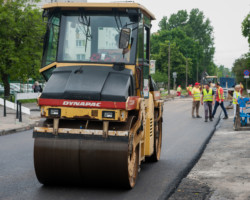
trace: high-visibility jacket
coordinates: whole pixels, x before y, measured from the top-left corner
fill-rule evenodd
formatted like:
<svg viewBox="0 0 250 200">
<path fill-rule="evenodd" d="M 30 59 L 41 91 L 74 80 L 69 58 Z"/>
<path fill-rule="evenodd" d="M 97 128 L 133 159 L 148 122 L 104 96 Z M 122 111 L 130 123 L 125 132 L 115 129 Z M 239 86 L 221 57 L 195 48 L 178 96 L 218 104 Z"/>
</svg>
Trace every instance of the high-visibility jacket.
<svg viewBox="0 0 250 200">
<path fill-rule="evenodd" d="M 208 92 L 207 91 L 206 89 L 203 89 L 203 100 L 204 102 L 209 101 L 213 101 L 212 89 L 210 88 Z"/>
<path fill-rule="evenodd" d="M 181 91 L 181 87 L 178 87 L 177 90 L 177 92 L 180 92 Z"/>
<path fill-rule="evenodd" d="M 200 89 L 196 88 L 193 88 L 192 92 L 194 97 L 195 102 L 196 101 L 200 101 L 200 92 L 201 94 Z"/>
<path fill-rule="evenodd" d="M 189 90 L 191 93 L 192 91 L 192 87 L 190 85 Z"/>
<path fill-rule="evenodd" d="M 233 104 L 238 104 L 237 101 L 238 97 L 240 97 L 240 93 L 236 91 L 234 91 L 233 97 L 235 93 L 236 94 L 236 98 L 233 98 Z"/>
<path fill-rule="evenodd" d="M 216 92 L 216 101 L 224 101 L 225 97 L 224 96 L 224 92 L 222 87 L 219 87 Z"/>
</svg>

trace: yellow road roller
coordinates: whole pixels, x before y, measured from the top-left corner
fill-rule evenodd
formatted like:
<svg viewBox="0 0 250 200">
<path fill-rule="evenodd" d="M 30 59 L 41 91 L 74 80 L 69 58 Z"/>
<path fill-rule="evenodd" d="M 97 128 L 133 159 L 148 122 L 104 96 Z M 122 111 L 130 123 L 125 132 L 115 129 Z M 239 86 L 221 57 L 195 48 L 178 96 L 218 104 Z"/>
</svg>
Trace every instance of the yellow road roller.
<svg viewBox="0 0 250 200">
<path fill-rule="evenodd" d="M 162 135 L 162 124 L 163 102 L 160 98 L 160 93 L 149 72 L 150 66 L 150 36 L 151 20 L 155 19 L 154 15 L 141 5 L 136 3 L 52 3 L 44 6 L 43 18 L 47 23 L 47 31 L 45 35 L 42 65 L 40 72 L 46 81 L 46 85 L 37 101 L 41 109 L 41 119 L 39 123 L 34 129 L 33 133 L 34 143 L 34 164 L 36 175 L 40 183 L 49 184 L 113 185 L 129 188 L 134 188 L 141 163 L 148 160 L 157 162 L 160 158 Z"/>
</svg>

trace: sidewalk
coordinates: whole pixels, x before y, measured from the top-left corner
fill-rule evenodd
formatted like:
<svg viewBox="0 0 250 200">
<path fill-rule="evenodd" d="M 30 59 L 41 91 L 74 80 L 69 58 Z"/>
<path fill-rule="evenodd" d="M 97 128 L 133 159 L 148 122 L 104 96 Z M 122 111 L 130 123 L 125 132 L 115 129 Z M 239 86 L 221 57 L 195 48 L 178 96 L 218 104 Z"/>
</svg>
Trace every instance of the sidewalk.
<svg viewBox="0 0 250 200">
<path fill-rule="evenodd" d="M 186 178 L 184 178 L 175 192 L 169 199 L 172 200 L 178 200 L 182 199 L 184 200 L 197 199 L 201 200 L 205 199 L 216 200 L 229 200 L 233 199 L 242 200 L 246 200 L 250 199 L 250 131 L 233 131 L 233 109 L 228 110 L 229 116 L 229 120 L 221 120 L 214 135 L 208 144 L 202 156 Z"/>
<path fill-rule="evenodd" d="M 16 132 L 17 131 L 27 130 L 33 128 L 36 123 L 40 120 L 40 114 L 39 107 L 35 104 L 37 103 L 28 103 L 22 105 L 31 109 L 31 113 L 30 115 L 24 114 L 22 114 L 22 122 L 19 122 L 19 119 L 16 119 L 16 111 L 8 108 L 6 109 L 7 113 L 7 117 L 3 117 L 3 106 L 0 106 L 0 136 Z"/>
</svg>

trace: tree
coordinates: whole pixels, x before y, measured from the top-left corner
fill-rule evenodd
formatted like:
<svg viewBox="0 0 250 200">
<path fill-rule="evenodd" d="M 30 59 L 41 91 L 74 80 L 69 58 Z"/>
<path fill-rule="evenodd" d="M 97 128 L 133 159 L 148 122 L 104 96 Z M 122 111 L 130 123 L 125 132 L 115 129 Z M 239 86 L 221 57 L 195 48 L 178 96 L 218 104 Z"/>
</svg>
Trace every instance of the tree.
<svg viewBox="0 0 250 200">
<path fill-rule="evenodd" d="M 178 27 L 181 28 L 179 27 L 184 27 L 186 25 L 188 18 L 188 14 L 186 10 L 181 10 L 176 13 L 178 14 L 172 14 L 169 19 L 168 22 L 168 26 L 170 30 Z"/>
<path fill-rule="evenodd" d="M 170 44 L 171 54 L 170 58 L 171 56 L 170 62 L 171 60 L 171 64 L 170 76 L 172 76 L 172 72 L 178 72 L 178 77 L 176 83 L 184 86 L 185 85 L 186 75 L 186 61 L 187 59 L 188 66 L 192 66 L 192 61 L 184 56 L 175 42 L 174 43 L 169 43 L 171 42 L 167 40 L 163 42 L 160 42 L 159 46 L 159 50 L 157 54 L 152 54 L 152 59 L 153 59 L 157 60 L 156 65 L 156 74 L 152 76 L 154 78 L 156 82 L 167 82 L 168 72 L 168 56 L 169 44 Z M 192 71 L 189 67 L 188 74 L 189 79 L 192 75 Z"/>
<path fill-rule="evenodd" d="M 162 64 L 166 65 L 160 59 L 164 56 L 159 56 L 161 50 L 163 54 L 167 54 L 168 51 L 162 51 L 161 48 L 162 43 L 167 40 L 176 45 L 178 51 L 186 60 L 186 58 L 191 62 L 188 66 L 189 82 L 193 82 L 197 80 L 197 74 L 199 75 L 204 70 L 213 75 L 216 71 L 216 66 L 213 62 L 213 56 L 215 51 L 213 45 L 213 29 L 210 23 L 210 20 L 205 18 L 204 13 L 196 9 L 192 9 L 190 13 L 184 10 L 179 10 L 176 14 L 172 14 L 168 20 L 166 16 L 160 21 L 159 26 L 160 30 L 152 35 L 151 40 L 151 52 L 154 58 L 157 59 L 157 69 L 164 73 Z M 179 59 L 178 57 L 174 57 L 173 58 L 171 54 L 171 61 L 173 69 L 176 63 L 174 59 Z M 186 66 L 184 59 L 183 66 Z M 178 76 L 178 79 L 182 76 Z"/>
<path fill-rule="evenodd" d="M 223 65 L 219 65 L 221 66 L 218 66 L 217 70 L 217 74 L 218 78 L 222 77 L 231 76 L 232 74 L 229 68 L 225 68 Z"/>
<path fill-rule="evenodd" d="M 203 65 L 203 70 L 208 71 L 209 71 L 208 67 L 212 65 L 210 65 L 213 61 L 213 56 L 215 52 L 215 50 L 213 46 L 214 44 L 213 32 L 213 28 L 210 23 L 210 19 L 205 19 L 204 13 L 198 10 L 200 9 L 193 9 L 190 11 L 189 18 L 187 24 L 184 28 L 187 35 L 188 36 L 192 38 L 196 41 L 199 42 L 200 47 L 202 50 L 202 54 L 200 54 L 200 64 Z"/>
<path fill-rule="evenodd" d="M 42 44 L 43 40 L 42 37 L 45 31 L 45 25 L 42 21 L 42 17 L 40 9 L 35 9 L 33 5 L 30 5 L 28 0 L 17 0 L 13 1 L 9 0 L 6 1 L 0 0 L 0 47 L 1 51 L 0 56 L 0 68 L 1 80 L 4 86 L 4 96 L 10 96 L 10 90 L 9 79 L 14 79 L 22 81 L 27 81 L 28 78 L 34 78 L 39 76 L 39 73 L 38 73 L 41 61 L 42 53 Z"/>
<path fill-rule="evenodd" d="M 160 28 L 160 30 L 166 30 L 167 28 L 167 18 L 165 15 L 161 20 L 158 25 Z"/>
<path fill-rule="evenodd" d="M 168 66 L 160 59 L 164 57 L 159 55 L 161 50 L 163 54 L 167 54 L 168 51 L 162 51 L 162 43 L 167 40 L 171 42 L 171 44 L 175 44 L 178 51 L 184 58 L 183 65 L 182 69 L 185 71 L 186 65 L 186 58 L 190 62 L 188 65 L 189 83 L 197 81 L 197 74 L 199 75 L 204 70 L 212 74 L 216 73 L 216 66 L 213 62 L 213 56 L 215 51 L 213 45 L 213 28 L 210 23 L 210 20 L 205 18 L 204 13 L 196 9 L 192 9 L 190 13 L 185 10 L 179 10 L 176 14 L 172 14 L 169 18 L 163 17 L 159 24 L 160 30 L 152 35 L 151 40 L 151 52 L 153 56 L 157 61 L 157 69 L 164 73 L 163 66 Z M 171 68 L 179 69 L 176 63 L 180 66 L 180 64 L 174 60 L 179 58 L 171 55 Z M 185 80 L 185 76 L 181 77 L 183 72 L 178 72 L 178 79 Z"/>
<path fill-rule="evenodd" d="M 236 82 L 240 82 L 244 83 L 245 82 L 243 73 L 245 69 L 250 71 L 250 53 L 248 53 L 243 55 L 238 59 L 236 59 L 233 65 L 232 72 L 235 74 L 236 78 Z"/>
<path fill-rule="evenodd" d="M 236 78 L 236 82 L 240 82 L 245 83 L 244 77 L 243 74 L 244 70 L 249 70 L 250 72 L 250 52 L 249 52 L 239 57 L 241 58 L 236 59 L 233 65 L 232 72 L 235 74 Z M 245 18 L 242 23 L 242 33 L 244 37 L 248 38 L 248 42 L 250 47 L 250 12 Z"/>
<path fill-rule="evenodd" d="M 250 12 L 243 21 L 242 24 L 242 33 L 244 37 L 248 38 L 248 42 L 250 46 Z"/>
</svg>

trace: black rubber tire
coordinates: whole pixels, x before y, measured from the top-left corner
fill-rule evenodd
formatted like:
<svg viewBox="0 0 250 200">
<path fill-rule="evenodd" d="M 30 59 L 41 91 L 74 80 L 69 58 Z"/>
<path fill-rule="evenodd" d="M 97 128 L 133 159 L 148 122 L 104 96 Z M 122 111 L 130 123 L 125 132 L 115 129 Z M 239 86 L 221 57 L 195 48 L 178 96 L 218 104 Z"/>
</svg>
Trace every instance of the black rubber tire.
<svg viewBox="0 0 250 200">
<path fill-rule="evenodd" d="M 154 130 L 154 152 L 148 159 L 147 157 L 147 161 L 152 162 L 156 162 L 160 160 L 161 149 L 162 143 L 162 118 L 160 118 L 158 122 L 155 123 Z M 157 119 L 159 114 L 158 111 L 155 111 L 155 119 Z"/>
</svg>

